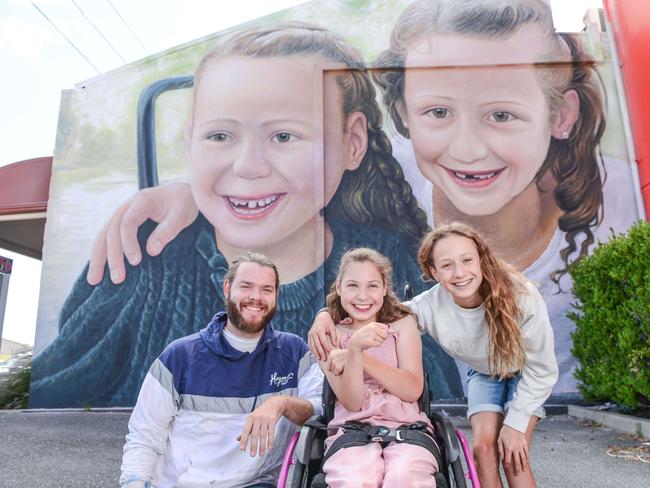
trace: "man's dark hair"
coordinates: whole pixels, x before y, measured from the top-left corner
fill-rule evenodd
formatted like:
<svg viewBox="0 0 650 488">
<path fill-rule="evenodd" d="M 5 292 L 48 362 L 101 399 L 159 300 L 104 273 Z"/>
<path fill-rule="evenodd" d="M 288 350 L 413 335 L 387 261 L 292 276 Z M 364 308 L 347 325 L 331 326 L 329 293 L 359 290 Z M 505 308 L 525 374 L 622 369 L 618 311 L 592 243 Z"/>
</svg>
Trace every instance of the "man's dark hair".
<svg viewBox="0 0 650 488">
<path fill-rule="evenodd" d="M 275 277 L 275 282 L 276 294 L 279 290 L 279 274 L 276 265 L 266 256 L 260 253 L 248 252 L 242 255 L 241 255 L 234 260 L 230 266 L 224 278 L 224 281 L 228 281 L 231 285 L 235 278 L 239 266 L 243 263 L 253 263 L 270 268 L 274 271 Z"/>
</svg>

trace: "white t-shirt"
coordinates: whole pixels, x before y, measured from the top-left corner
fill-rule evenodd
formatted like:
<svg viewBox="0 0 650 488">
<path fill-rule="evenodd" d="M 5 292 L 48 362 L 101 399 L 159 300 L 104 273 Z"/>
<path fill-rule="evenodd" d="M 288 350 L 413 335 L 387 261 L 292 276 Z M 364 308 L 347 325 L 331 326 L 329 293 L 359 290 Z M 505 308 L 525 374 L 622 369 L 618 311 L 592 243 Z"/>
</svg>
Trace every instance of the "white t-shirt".
<svg viewBox="0 0 650 488">
<path fill-rule="evenodd" d="M 543 298 L 535 286 L 528 281 L 526 293 L 519 295 L 518 304 L 523 316 L 520 324 L 525 352 L 525 362 L 516 391 L 503 423 L 525 433 L 530 418 L 549 396 L 558 378 L 558 367 L 555 356 L 553 332 Z M 419 323 L 428 333 L 449 355 L 466 363 L 475 370 L 490 375 L 488 357 L 488 329 L 484 319 L 484 309 L 483 305 L 473 309 L 465 309 L 456 304 L 447 290 L 438 284 L 406 303 L 416 315 Z"/>
<path fill-rule="evenodd" d="M 223 334 L 226 339 L 231 346 L 235 349 L 241 352 L 253 352 L 257 346 L 258 343 L 261 336 L 254 338 L 247 338 L 236 335 L 231 332 L 225 327 L 223 329 Z"/>
<path fill-rule="evenodd" d="M 558 252 L 567 246 L 564 232 L 557 229 L 545 250 L 532 265 L 523 271 L 524 275 L 537 285 L 546 303 L 555 337 L 555 351 L 559 367 L 560 375 L 554 393 L 577 392 L 577 384 L 573 374 L 578 362 L 571 354 L 572 342 L 571 334 L 576 329 L 573 321 L 566 317 L 566 313 L 572 310 L 572 304 L 575 300 L 571 292 L 572 282 L 568 273 L 563 275 L 560 281 L 560 289 L 551 279 L 551 273 L 566 267 Z M 596 243 L 609 241 L 612 229 L 617 233 L 622 233 L 640 218 L 635 199 L 634 181 L 629 162 L 603 157 L 607 177 L 603 189 L 603 220 L 597 228 L 592 229 Z M 433 184 L 423 176 L 417 165 L 410 141 L 401 136 L 393 139 L 393 154 L 402 166 L 406 177 L 421 207 L 427 214 L 429 226 L 434 227 L 433 202 Z M 580 234 L 577 238 L 578 250 L 585 237 Z M 570 262 L 577 257 L 577 252 L 570 256 Z M 465 369 L 459 364 L 462 373 Z"/>
</svg>

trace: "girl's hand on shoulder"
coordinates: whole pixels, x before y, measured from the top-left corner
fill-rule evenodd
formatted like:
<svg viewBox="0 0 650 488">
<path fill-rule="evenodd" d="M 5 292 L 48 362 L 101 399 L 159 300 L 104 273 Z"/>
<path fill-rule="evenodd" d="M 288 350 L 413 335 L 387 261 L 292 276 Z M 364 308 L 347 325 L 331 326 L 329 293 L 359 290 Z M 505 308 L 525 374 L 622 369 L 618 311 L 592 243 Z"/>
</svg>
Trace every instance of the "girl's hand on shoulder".
<svg viewBox="0 0 650 488">
<path fill-rule="evenodd" d="M 505 424 L 501 430 L 498 439 L 498 448 L 500 458 L 506 468 L 513 467 L 516 475 L 528 469 L 528 445 L 525 436 L 525 434 Z"/>
<path fill-rule="evenodd" d="M 347 357 L 347 349 L 335 349 L 330 351 L 326 363 L 326 370 L 337 376 L 341 375 L 345 369 L 345 365 Z"/>
<path fill-rule="evenodd" d="M 352 349 L 362 351 L 372 347 L 376 347 L 381 345 L 385 341 L 389 334 L 387 325 L 379 322 L 371 322 L 353 333 L 347 345 L 348 349 Z"/>
<path fill-rule="evenodd" d="M 308 334 L 308 344 L 310 349 L 319 361 L 327 361 L 329 353 L 340 345 L 340 338 L 338 332 L 330 314 L 326 310 L 318 313 Z"/>
</svg>

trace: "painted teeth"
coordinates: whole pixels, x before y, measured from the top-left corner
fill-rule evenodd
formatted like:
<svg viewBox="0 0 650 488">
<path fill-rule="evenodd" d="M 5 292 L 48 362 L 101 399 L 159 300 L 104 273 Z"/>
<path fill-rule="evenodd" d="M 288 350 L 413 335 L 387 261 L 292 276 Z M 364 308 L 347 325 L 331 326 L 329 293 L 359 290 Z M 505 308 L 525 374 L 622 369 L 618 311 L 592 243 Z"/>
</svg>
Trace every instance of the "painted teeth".
<svg viewBox="0 0 650 488">
<path fill-rule="evenodd" d="M 486 180 L 492 178 L 498 173 L 494 172 L 479 175 L 477 174 L 473 175 L 462 173 L 457 172 L 453 171 L 454 175 L 459 178 L 465 180 Z"/>
<path fill-rule="evenodd" d="M 230 204 L 238 210 L 245 210 L 243 209 L 252 210 L 262 210 L 274 202 L 279 198 L 279 194 L 262 199 L 254 200 L 244 200 L 231 197 L 227 197 Z"/>
</svg>

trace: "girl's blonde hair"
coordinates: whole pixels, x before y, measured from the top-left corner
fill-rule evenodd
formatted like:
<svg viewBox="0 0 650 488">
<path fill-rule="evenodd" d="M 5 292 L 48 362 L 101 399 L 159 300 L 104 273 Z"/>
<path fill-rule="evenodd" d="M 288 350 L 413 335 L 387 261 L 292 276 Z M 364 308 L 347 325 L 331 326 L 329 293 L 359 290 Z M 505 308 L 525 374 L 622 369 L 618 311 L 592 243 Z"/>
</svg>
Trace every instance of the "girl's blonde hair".
<svg viewBox="0 0 650 488">
<path fill-rule="evenodd" d="M 393 290 L 392 275 L 392 266 L 389 259 L 377 251 L 369 248 L 358 248 L 348 251 L 343 255 L 340 262 L 336 280 L 332 284 L 329 292 L 326 298 L 326 304 L 332 317 L 334 322 L 338 323 L 345 318 L 349 316 L 342 306 L 340 296 L 337 292 L 337 285 L 340 285 L 344 274 L 347 268 L 351 263 L 360 262 L 370 262 L 376 267 L 382 279 L 383 284 L 387 291 L 382 306 L 377 315 L 376 321 L 388 324 L 406 316 L 411 314 L 410 309 L 401 303 L 396 296 Z"/>
<path fill-rule="evenodd" d="M 390 141 L 382 129 L 382 115 L 376 99 L 376 91 L 361 57 L 358 52 L 339 35 L 318 25 L 295 21 L 290 21 L 238 31 L 220 43 L 203 57 L 197 68 L 195 75 L 195 93 L 207 65 L 225 58 L 237 56 L 259 58 L 294 56 L 320 56 L 332 62 L 345 65 L 336 78 L 342 105 L 343 121 L 353 112 L 362 112 L 368 121 L 368 146 L 365 156 L 355 171 L 346 171 L 334 195 L 323 211 L 326 219 L 338 219 L 361 224 L 378 225 L 419 237 L 428 230 L 426 214 L 420 209 L 400 166 L 393 156 Z"/>
<path fill-rule="evenodd" d="M 570 89 L 578 93 L 580 108 L 579 117 L 568 138 L 560 140 L 552 138 L 547 156 L 535 178 L 537 185 L 541 192 L 541 179 L 550 170 L 557 183 L 554 193 L 556 203 L 563 213 L 559 220 L 559 228 L 566 233 L 567 246 L 560 251 L 565 266 L 551 275 L 557 284 L 561 276 L 566 273 L 570 256 L 578 249 L 577 238 L 579 234 L 585 234 L 577 259 L 584 257 L 594 240 L 592 229 L 602 221 L 603 185 L 606 175 L 598 147 L 605 128 L 603 85 L 593 61 L 585 53 L 578 38 L 567 34 L 557 34 L 554 29 L 550 7 L 546 0 L 418 0 L 408 6 L 400 16 L 391 34 L 390 47 L 379 56 L 375 63 L 377 70 L 372 74 L 383 94 L 383 98 L 398 132 L 408 138 L 410 133 L 399 115 L 404 104 L 405 64 L 408 49 L 418 42 L 436 34 L 458 34 L 480 39 L 506 39 L 527 25 L 539 26 L 547 42 L 542 57 L 536 65 L 536 72 L 548 101 L 550 118 L 556 117 L 564 101 L 563 94 Z M 601 178 L 599 159 L 604 173 Z"/>
<path fill-rule="evenodd" d="M 436 243 L 452 235 L 458 235 L 471 240 L 477 248 L 483 279 L 478 291 L 483 303 L 489 338 L 489 365 L 491 374 L 505 379 L 523 368 L 525 357 L 522 334 L 520 328 L 522 313 L 518 305 L 518 295 L 526 292 L 526 279 L 510 265 L 495 256 L 480 236 L 477 231 L 465 224 L 454 222 L 450 224 L 438 227 L 427 234 L 422 241 L 418 253 L 418 260 L 423 273 L 428 279 L 435 280 L 431 270 L 435 268 L 433 254 Z"/>
</svg>

